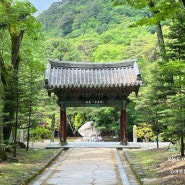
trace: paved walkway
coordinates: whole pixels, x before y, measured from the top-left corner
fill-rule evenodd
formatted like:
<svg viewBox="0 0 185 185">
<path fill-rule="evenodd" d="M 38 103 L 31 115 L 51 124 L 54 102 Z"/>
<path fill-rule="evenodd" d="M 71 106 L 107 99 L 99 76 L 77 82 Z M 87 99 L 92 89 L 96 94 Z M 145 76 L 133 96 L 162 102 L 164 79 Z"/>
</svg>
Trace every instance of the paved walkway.
<svg viewBox="0 0 185 185">
<path fill-rule="evenodd" d="M 123 154 L 123 151 L 129 148 L 137 148 L 145 149 L 156 148 L 156 143 L 129 143 L 129 145 L 119 151 L 115 148 L 120 148 L 119 142 L 68 142 L 67 148 L 69 149 L 64 151 L 53 163 L 53 164 L 49 167 L 29 185 L 139 185 Z M 60 146 L 58 142 L 51 142 L 47 141 L 43 143 L 33 143 L 30 147 L 43 149 L 49 147 L 54 148 Z M 160 142 L 160 147 L 164 147 L 169 146 L 169 143 L 164 143 Z"/>
<path fill-rule="evenodd" d="M 29 185 L 130 185 L 130 184 L 118 154 L 117 150 L 112 148 L 72 148 L 60 155 L 53 165 L 48 168 Z"/>
<path fill-rule="evenodd" d="M 36 148 L 40 149 L 51 148 L 81 148 L 85 147 L 90 148 L 115 148 L 132 149 L 149 149 L 156 148 L 157 146 L 156 142 L 129 142 L 127 146 L 120 145 L 120 142 L 84 142 L 78 141 L 70 142 L 69 141 L 67 145 L 61 146 L 59 143 L 59 141 L 51 142 L 48 140 L 43 141 L 45 142 L 40 142 L 30 143 L 30 148 Z M 167 147 L 171 144 L 168 142 L 159 142 L 159 146 L 160 148 Z"/>
</svg>

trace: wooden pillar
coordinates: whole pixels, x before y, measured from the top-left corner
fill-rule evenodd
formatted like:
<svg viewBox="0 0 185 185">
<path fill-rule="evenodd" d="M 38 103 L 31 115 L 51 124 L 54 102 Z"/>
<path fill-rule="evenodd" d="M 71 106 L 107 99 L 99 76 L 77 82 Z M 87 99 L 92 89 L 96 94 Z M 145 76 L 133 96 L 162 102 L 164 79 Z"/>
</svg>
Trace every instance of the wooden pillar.
<svg viewBox="0 0 185 185">
<path fill-rule="evenodd" d="M 67 136 L 67 127 L 66 110 L 64 106 L 62 104 L 60 107 L 60 118 L 59 133 L 60 141 L 61 145 L 65 145 L 66 144 Z"/>
<path fill-rule="evenodd" d="M 120 144 L 125 145 L 127 145 L 128 141 L 127 143 L 126 133 L 127 131 L 126 116 L 126 105 L 121 109 L 120 122 L 120 140 L 121 138 Z"/>
</svg>

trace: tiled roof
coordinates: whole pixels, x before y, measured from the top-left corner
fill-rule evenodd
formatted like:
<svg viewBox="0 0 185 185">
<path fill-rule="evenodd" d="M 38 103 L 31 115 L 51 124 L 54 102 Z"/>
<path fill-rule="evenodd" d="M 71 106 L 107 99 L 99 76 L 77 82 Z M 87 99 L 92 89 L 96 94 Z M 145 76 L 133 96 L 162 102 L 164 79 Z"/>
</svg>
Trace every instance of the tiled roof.
<svg viewBox="0 0 185 185">
<path fill-rule="evenodd" d="M 121 62 L 109 63 L 91 63 L 73 62 L 55 61 L 49 60 L 47 66 L 45 76 L 45 86 L 47 89 L 52 88 L 62 88 L 79 87 L 83 88 L 83 87 L 87 88 L 98 87 L 115 87 L 132 86 L 136 86 L 140 85 L 140 81 L 137 80 L 140 78 L 140 74 L 136 60 L 130 60 Z"/>
<path fill-rule="evenodd" d="M 129 94 L 133 92 L 138 93 L 141 81 L 141 77 L 139 71 L 136 60 L 132 60 L 120 62 L 112 63 L 87 63 L 75 62 L 53 61 L 49 60 L 47 66 L 45 76 L 45 88 L 47 89 L 49 97 L 53 92 L 58 98 L 58 105 L 64 105 L 69 107 L 88 106 L 122 106 L 123 101 L 127 100 Z"/>
</svg>

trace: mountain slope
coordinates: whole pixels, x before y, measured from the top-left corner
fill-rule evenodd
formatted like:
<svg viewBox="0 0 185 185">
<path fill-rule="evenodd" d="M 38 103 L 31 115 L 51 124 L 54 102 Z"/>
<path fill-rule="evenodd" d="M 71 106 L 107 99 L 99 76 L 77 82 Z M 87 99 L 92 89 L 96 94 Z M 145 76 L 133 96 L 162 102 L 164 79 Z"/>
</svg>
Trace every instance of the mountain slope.
<svg viewBox="0 0 185 185">
<path fill-rule="evenodd" d="M 49 9 L 37 17 L 43 25 L 43 29 L 46 34 L 47 41 L 46 44 L 46 56 L 49 58 L 53 58 L 61 60 L 86 61 L 100 62 L 101 61 L 117 61 L 125 59 L 138 58 L 152 58 L 154 54 L 156 45 L 156 38 L 152 31 L 152 27 L 148 27 L 144 26 L 140 27 L 130 27 L 134 22 L 142 17 L 148 16 L 148 13 L 144 10 L 134 10 L 127 6 L 120 6 L 114 7 L 110 1 L 110 0 L 64 0 L 60 2 L 53 3 Z"/>
<path fill-rule="evenodd" d="M 64 0 L 60 2 L 53 3 L 49 9 L 37 17 L 42 22 L 44 26 L 44 30 L 51 32 L 56 36 L 62 36 L 77 37 L 83 34 L 88 33 L 94 31 L 99 34 L 100 34 L 112 28 L 114 28 L 120 24 L 124 21 L 128 24 L 139 17 L 147 16 L 147 12 L 140 10 L 142 11 L 135 10 L 133 11 L 130 7 L 126 6 L 113 7 L 112 3 L 108 0 L 93 0 L 95 1 L 87 0 L 78 0 L 80 1 L 72 0 Z"/>
</svg>

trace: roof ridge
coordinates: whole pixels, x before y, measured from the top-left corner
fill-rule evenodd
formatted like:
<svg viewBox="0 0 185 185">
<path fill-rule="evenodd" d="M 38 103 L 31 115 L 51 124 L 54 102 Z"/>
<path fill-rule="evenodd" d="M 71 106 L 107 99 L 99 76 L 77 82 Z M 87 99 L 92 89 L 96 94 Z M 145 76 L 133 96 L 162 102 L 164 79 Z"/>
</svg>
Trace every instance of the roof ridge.
<svg viewBox="0 0 185 185">
<path fill-rule="evenodd" d="M 48 61 L 51 65 L 51 67 L 56 67 L 73 68 L 82 68 L 91 69 L 95 68 L 93 69 L 102 68 L 109 68 L 124 67 L 133 66 L 134 64 L 137 60 L 135 59 L 119 61 L 120 62 L 97 62 L 99 63 L 95 62 L 81 62 L 65 61 L 61 61 L 53 60 L 49 59 Z"/>
</svg>

